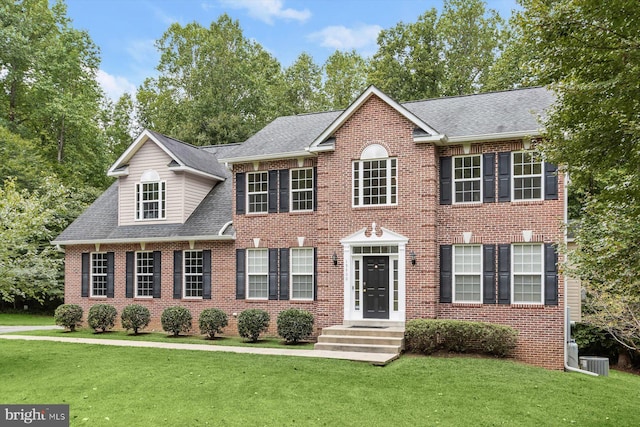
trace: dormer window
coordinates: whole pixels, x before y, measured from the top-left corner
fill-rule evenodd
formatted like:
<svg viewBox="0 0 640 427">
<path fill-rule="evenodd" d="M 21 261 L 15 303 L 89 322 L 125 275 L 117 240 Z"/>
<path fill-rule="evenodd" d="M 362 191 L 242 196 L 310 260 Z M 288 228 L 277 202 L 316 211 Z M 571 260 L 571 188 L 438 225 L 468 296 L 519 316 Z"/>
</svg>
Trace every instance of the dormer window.
<svg viewBox="0 0 640 427">
<path fill-rule="evenodd" d="M 143 173 L 140 183 L 136 184 L 136 219 L 140 220 L 165 219 L 165 182 L 160 180 L 158 173 L 153 170 L 148 170 Z"/>
<path fill-rule="evenodd" d="M 397 205 L 397 158 L 389 158 L 387 151 L 384 147 L 378 144 L 373 144 L 363 150 L 360 160 L 353 162 L 353 206 L 366 206 Z"/>
</svg>

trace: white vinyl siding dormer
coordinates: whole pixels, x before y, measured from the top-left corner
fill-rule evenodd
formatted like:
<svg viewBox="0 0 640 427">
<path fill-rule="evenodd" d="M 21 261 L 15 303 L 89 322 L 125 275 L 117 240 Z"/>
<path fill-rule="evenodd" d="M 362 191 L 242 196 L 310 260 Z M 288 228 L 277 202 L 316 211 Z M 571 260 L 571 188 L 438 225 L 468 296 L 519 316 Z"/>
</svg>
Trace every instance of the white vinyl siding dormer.
<svg viewBox="0 0 640 427">
<path fill-rule="evenodd" d="M 132 157 L 129 162 L 127 176 L 119 176 L 118 215 L 119 219 L 118 224 L 123 225 L 170 223 L 184 223 L 211 190 L 215 183 L 213 180 L 187 173 L 170 171 L 168 165 L 174 160 L 152 140 L 147 140 Z M 157 181 L 164 183 L 165 188 L 164 201 L 164 217 L 156 219 L 138 219 L 137 214 L 139 203 L 137 192 L 144 174 L 149 171 L 154 171 L 157 175 Z"/>
</svg>

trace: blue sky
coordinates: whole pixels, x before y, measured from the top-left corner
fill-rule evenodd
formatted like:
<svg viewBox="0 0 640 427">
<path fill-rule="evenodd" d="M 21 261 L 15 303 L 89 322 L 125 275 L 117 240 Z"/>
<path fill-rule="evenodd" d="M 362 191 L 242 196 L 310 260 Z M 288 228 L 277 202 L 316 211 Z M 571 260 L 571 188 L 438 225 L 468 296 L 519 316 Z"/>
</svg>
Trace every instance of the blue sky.
<svg viewBox="0 0 640 427">
<path fill-rule="evenodd" d="M 159 56 L 153 45 L 174 21 L 183 25 L 195 21 L 206 27 L 224 13 L 239 21 L 245 36 L 258 42 L 285 66 L 289 65 L 303 52 L 310 53 L 318 65 L 322 65 L 328 56 L 336 50 L 356 49 L 362 56 L 369 56 L 376 51 L 376 38 L 379 30 L 389 28 L 400 22 L 415 22 L 420 14 L 433 7 L 441 12 L 443 0 L 152 0 L 66 0 L 73 28 L 87 30 L 95 44 L 100 47 L 102 62 L 98 78 L 108 95 L 115 99 L 126 91 L 133 93 L 146 77 L 155 76 Z M 517 6 L 516 0 L 487 0 L 488 7 L 497 10 L 505 20 Z"/>
</svg>

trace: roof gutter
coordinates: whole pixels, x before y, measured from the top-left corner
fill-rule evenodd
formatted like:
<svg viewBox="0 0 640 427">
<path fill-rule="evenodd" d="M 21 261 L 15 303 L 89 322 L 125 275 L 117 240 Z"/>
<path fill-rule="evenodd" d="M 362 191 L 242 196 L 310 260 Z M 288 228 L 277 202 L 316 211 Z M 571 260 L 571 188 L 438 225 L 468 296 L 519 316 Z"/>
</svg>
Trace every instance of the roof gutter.
<svg viewBox="0 0 640 427">
<path fill-rule="evenodd" d="M 536 137 L 540 135 L 540 131 L 536 129 L 537 130 L 532 130 L 509 132 L 496 133 L 473 135 L 468 135 L 449 137 L 444 140 L 442 145 L 451 145 L 464 143 L 494 141 L 501 141 L 525 138 L 528 137 Z M 415 141 L 419 143 L 423 141 Z"/>
<path fill-rule="evenodd" d="M 299 151 L 282 153 L 278 153 L 263 155 L 258 155 L 241 157 L 227 158 L 221 158 L 217 161 L 222 164 L 226 164 L 247 163 L 257 161 L 265 161 L 276 160 L 289 159 L 303 157 L 310 157 L 314 156 L 305 150 L 303 151 Z"/>
<path fill-rule="evenodd" d="M 67 240 L 55 240 L 50 242 L 52 245 L 61 246 L 95 244 L 112 244 L 145 243 L 158 243 L 188 241 L 234 241 L 236 237 L 224 235 L 216 234 L 215 235 L 193 236 L 168 236 L 160 237 L 138 238 L 108 239 Z M 226 223 L 223 229 L 229 227 Z"/>
<path fill-rule="evenodd" d="M 217 175 L 211 174 L 183 165 L 180 165 L 167 168 L 171 171 L 178 172 L 186 172 L 195 175 L 203 177 L 220 181 L 225 181 L 225 178 Z"/>
</svg>

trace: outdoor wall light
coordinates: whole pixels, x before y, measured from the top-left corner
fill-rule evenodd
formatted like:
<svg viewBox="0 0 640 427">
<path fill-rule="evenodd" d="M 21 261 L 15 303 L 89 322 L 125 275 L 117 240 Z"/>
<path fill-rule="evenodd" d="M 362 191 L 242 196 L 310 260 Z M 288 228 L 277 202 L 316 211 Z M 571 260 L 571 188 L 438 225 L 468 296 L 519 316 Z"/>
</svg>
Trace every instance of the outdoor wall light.
<svg viewBox="0 0 640 427">
<path fill-rule="evenodd" d="M 415 266 L 416 264 L 416 255 L 414 251 L 412 251 L 411 250 L 410 255 L 411 264 Z"/>
<path fill-rule="evenodd" d="M 338 260 L 337 254 L 334 252 L 332 256 L 333 265 L 336 266 L 337 266 Z"/>
</svg>

